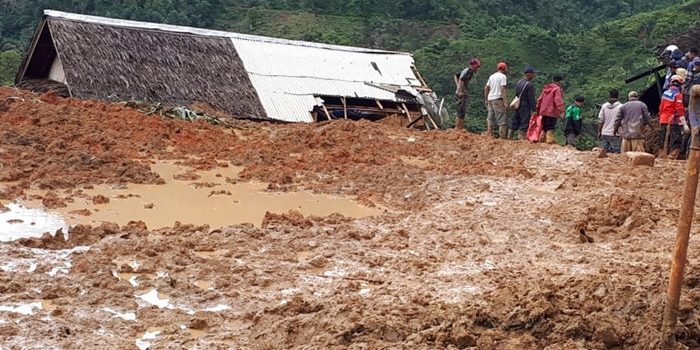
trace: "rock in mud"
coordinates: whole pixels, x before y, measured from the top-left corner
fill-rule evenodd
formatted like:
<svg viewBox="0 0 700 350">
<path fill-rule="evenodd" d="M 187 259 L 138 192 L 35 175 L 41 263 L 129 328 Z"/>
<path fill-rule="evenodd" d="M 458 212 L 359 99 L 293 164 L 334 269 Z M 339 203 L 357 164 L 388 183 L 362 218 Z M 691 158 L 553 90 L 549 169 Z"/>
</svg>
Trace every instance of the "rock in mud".
<svg viewBox="0 0 700 350">
<path fill-rule="evenodd" d="M 633 166 L 649 166 L 653 167 L 655 162 L 655 157 L 651 154 L 643 152 L 626 152 L 623 157 L 628 165 Z"/>
<path fill-rule="evenodd" d="M 190 321 L 189 328 L 198 330 L 202 330 L 207 328 L 208 326 L 207 320 L 203 317 L 197 317 Z"/>
<path fill-rule="evenodd" d="M 43 197 L 42 202 L 42 204 L 45 208 L 50 209 L 54 209 L 66 207 L 67 205 L 63 199 L 59 198 L 57 194 L 54 192 L 49 192 Z"/>
<path fill-rule="evenodd" d="M 92 215 L 92 212 L 88 209 L 80 209 L 82 210 L 78 210 L 70 211 L 69 214 L 76 215 L 84 216 L 88 216 Z"/>
<path fill-rule="evenodd" d="M 173 175 L 173 179 L 180 181 L 193 181 L 198 180 L 202 177 L 194 171 L 190 171 L 192 172 L 189 172 L 178 174 Z"/>
<path fill-rule="evenodd" d="M 97 196 L 93 196 L 92 199 L 93 204 L 98 205 L 102 204 L 106 204 L 110 202 L 110 199 L 107 197 L 103 195 L 95 195 Z"/>
<path fill-rule="evenodd" d="M 593 147 L 592 151 L 595 157 L 598 158 L 606 158 L 608 157 L 607 153 L 608 152 L 603 149 L 598 147 L 594 148 Z"/>
</svg>

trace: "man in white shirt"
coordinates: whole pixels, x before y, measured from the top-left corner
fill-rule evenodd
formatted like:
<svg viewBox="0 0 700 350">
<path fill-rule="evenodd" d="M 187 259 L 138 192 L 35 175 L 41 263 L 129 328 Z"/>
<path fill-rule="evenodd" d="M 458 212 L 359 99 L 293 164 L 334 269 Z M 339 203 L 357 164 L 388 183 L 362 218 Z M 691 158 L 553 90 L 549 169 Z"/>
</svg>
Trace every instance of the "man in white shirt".
<svg viewBox="0 0 700 350">
<path fill-rule="evenodd" d="M 620 137 L 615 134 L 615 121 L 622 105 L 619 101 L 619 90 L 614 89 L 609 92 L 609 101 L 602 105 L 599 114 L 599 123 L 598 136 L 604 150 L 609 153 L 620 153 Z"/>
<path fill-rule="evenodd" d="M 484 89 L 484 96 L 488 112 L 487 125 L 487 133 L 490 137 L 494 137 L 494 127 L 499 126 L 499 138 L 507 138 L 506 116 L 507 106 L 507 96 L 506 92 L 507 78 L 505 74 L 507 70 L 507 64 L 503 62 L 497 64 L 497 72 L 491 75 L 488 80 Z"/>
</svg>

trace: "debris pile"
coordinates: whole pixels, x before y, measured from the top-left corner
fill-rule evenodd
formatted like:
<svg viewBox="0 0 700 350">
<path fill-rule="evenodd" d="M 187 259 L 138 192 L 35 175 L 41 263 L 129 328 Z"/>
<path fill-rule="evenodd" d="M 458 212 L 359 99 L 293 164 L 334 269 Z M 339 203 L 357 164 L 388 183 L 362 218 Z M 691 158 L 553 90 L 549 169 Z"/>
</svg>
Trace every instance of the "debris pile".
<svg viewBox="0 0 700 350">
<path fill-rule="evenodd" d="M 15 200 L 44 200 L 47 207 L 68 203 L 85 189 L 102 184 L 162 183 L 150 166 L 157 160 L 170 160 L 193 171 L 218 168 L 231 163 L 241 168 L 238 176 L 220 177 L 228 183 L 264 182 L 269 193 L 302 190 L 357 199 L 364 204 L 386 207 L 381 215 L 357 219 L 336 215 L 321 217 L 296 212 L 266 214 L 261 227 L 245 224 L 226 227 L 199 226 L 178 222 L 165 229 L 148 228 L 143 222 L 79 226 L 57 233 L 0 244 L 0 342 L 7 347 L 80 348 L 97 346 L 171 348 L 430 348 L 516 350 L 529 349 L 648 349 L 658 342 L 667 273 L 684 171 L 682 162 L 658 158 L 653 167 L 627 167 L 619 154 L 600 158 L 593 154 L 550 145 L 507 142 L 459 132 L 424 132 L 367 121 L 285 125 L 236 121 L 224 126 L 145 113 L 124 105 L 66 99 L 0 88 L 0 188 L 3 206 Z M 698 318 L 700 272 L 696 256 L 690 253 L 676 339 L 690 349 L 700 348 Z M 197 179 L 213 200 L 234 199 Z M 29 187 L 43 189 L 40 198 L 26 198 Z M 136 209 L 149 213 L 159 210 L 146 201 Z M 692 239 L 689 251 L 700 252 L 700 241 Z"/>
</svg>

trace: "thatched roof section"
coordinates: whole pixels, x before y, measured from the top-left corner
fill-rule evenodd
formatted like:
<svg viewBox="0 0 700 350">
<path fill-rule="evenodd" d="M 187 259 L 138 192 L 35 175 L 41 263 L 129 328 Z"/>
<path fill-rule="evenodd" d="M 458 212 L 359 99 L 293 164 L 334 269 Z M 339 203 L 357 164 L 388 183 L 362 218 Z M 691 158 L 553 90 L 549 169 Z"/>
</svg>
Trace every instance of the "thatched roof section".
<svg viewBox="0 0 700 350">
<path fill-rule="evenodd" d="M 227 38 L 201 36 L 152 30 L 142 30 L 52 18 L 47 18 L 48 25 L 65 71 L 66 81 L 74 97 L 119 101 L 139 100 L 187 106 L 196 102 L 207 103 L 236 117 L 265 119 L 266 114 L 238 55 L 235 48 Z"/>
<path fill-rule="evenodd" d="M 57 96 L 66 97 L 70 97 L 70 93 L 68 87 L 63 83 L 47 79 L 27 79 L 29 80 L 24 80 L 17 85 L 17 87 L 23 89 L 41 93 L 51 92 L 56 94 Z"/>
</svg>

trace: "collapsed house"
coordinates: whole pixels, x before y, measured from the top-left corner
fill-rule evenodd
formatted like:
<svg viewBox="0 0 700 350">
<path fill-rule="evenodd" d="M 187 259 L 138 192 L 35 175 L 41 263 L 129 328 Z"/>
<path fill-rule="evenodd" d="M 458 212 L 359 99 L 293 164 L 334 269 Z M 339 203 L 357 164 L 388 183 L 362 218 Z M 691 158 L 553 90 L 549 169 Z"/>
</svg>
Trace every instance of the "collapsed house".
<svg viewBox="0 0 700 350">
<path fill-rule="evenodd" d="M 640 98 L 648 107 L 652 114 L 657 114 L 658 112 L 663 92 L 662 88 L 664 84 L 666 71 L 666 64 L 669 58 L 663 55 L 667 46 L 671 45 L 675 45 L 684 53 L 692 47 L 700 48 L 700 26 L 669 39 L 666 43 L 657 47 L 657 54 L 659 55 L 660 65 L 643 72 L 627 79 L 624 83 L 630 83 L 651 76 L 653 77 L 653 83 L 641 93 Z"/>
<path fill-rule="evenodd" d="M 234 117 L 287 122 L 311 122 L 342 118 L 362 118 L 377 119 L 393 115 L 403 116 L 409 125 L 424 120 L 427 127 L 440 125 L 445 111 L 435 103 L 436 97 L 417 71 L 411 54 L 407 53 L 288 40 L 179 26 L 123 20 L 46 10 L 15 80 L 15 85 L 36 91 L 55 90 L 74 98 L 114 101 L 141 101 L 162 103 L 177 106 L 205 103 Z"/>
</svg>

